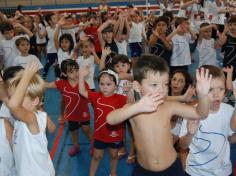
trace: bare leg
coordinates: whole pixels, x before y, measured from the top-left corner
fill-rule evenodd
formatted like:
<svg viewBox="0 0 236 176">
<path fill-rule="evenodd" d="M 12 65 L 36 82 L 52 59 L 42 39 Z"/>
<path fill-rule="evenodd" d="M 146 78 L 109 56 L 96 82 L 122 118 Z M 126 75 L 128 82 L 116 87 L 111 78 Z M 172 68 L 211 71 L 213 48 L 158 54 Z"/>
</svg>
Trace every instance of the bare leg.
<svg viewBox="0 0 236 176">
<path fill-rule="evenodd" d="M 112 176 L 116 176 L 117 167 L 118 159 L 118 149 L 115 149 L 109 148 L 110 163 L 111 175 Z"/>
<path fill-rule="evenodd" d="M 95 176 L 98 166 L 102 158 L 103 158 L 104 150 L 96 149 L 95 147 L 94 152 L 94 153 L 91 161 L 90 170 L 89 176 Z"/>
</svg>

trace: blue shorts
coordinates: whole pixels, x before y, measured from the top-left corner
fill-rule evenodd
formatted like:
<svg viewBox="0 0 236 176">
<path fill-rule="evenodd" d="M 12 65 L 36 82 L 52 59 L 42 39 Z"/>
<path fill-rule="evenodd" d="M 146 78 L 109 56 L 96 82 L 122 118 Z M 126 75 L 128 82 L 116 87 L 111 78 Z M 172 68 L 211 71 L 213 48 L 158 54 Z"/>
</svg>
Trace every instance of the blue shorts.
<svg viewBox="0 0 236 176">
<path fill-rule="evenodd" d="M 185 175 L 183 170 L 182 167 L 180 160 L 177 158 L 175 162 L 168 168 L 162 171 L 157 172 L 151 171 L 145 169 L 137 163 L 133 170 L 132 175 L 133 176 L 183 176 Z"/>
<path fill-rule="evenodd" d="M 104 141 L 95 140 L 94 143 L 94 148 L 99 149 L 107 149 L 105 148 L 119 149 L 122 145 L 123 147 L 123 141 L 111 143 L 103 142 Z"/>
<path fill-rule="evenodd" d="M 142 43 L 141 42 L 137 42 L 135 43 L 129 43 L 129 45 L 131 53 L 131 57 L 140 57 L 142 53 Z"/>
</svg>

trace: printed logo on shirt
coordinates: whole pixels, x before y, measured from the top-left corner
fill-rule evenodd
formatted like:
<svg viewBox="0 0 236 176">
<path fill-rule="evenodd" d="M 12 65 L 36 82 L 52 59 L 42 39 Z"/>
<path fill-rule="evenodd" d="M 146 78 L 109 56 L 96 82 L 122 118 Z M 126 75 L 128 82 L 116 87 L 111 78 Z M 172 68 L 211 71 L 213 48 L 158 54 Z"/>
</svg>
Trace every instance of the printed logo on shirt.
<svg viewBox="0 0 236 176">
<path fill-rule="evenodd" d="M 120 135 L 115 131 L 112 131 L 110 135 L 110 136 L 114 138 Z"/>
</svg>

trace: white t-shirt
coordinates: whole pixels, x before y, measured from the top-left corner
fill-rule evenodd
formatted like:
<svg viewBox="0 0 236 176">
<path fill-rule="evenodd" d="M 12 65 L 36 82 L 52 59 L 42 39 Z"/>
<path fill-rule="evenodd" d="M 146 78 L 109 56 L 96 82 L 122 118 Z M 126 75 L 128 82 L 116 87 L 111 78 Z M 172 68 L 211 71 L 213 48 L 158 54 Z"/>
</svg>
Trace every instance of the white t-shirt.
<svg viewBox="0 0 236 176">
<path fill-rule="evenodd" d="M 233 131 L 230 128 L 230 122 L 234 109 L 233 107 L 225 103 L 221 103 L 219 111 L 213 114 L 209 114 L 207 118 L 199 122 L 198 130 L 193 138 L 191 143 L 189 147 L 190 150 L 186 162 L 186 171 L 189 175 L 194 176 L 227 176 L 231 174 L 232 170 L 232 165 L 230 159 L 230 145 L 228 140 L 228 136 L 232 135 Z M 187 127 L 186 129 L 187 120 L 184 120 L 181 128 L 180 137 L 181 137 L 187 134 Z"/>
<path fill-rule="evenodd" d="M 67 59 L 72 59 L 73 53 L 73 52 L 72 50 L 69 55 L 69 52 L 65 52 L 60 48 L 59 48 L 57 53 L 58 57 L 58 64 L 61 65 L 62 61 L 66 60 Z"/>
<path fill-rule="evenodd" d="M 46 37 L 41 38 L 39 37 L 39 33 L 43 33 L 47 30 L 46 29 L 40 22 L 39 27 L 39 32 L 36 33 L 36 43 L 38 44 L 42 44 L 46 43 Z"/>
<path fill-rule="evenodd" d="M 54 35 L 56 27 L 52 29 L 50 26 L 48 26 L 46 27 L 48 39 L 47 48 L 47 53 L 57 53 L 57 50 L 54 43 Z"/>
<path fill-rule="evenodd" d="M 136 23 L 132 22 L 132 26 L 130 30 L 129 37 L 129 43 L 133 43 L 142 42 L 142 33 L 145 29 L 144 28 L 144 22 L 142 22 Z"/>
<path fill-rule="evenodd" d="M 8 140 L 6 135 L 6 131 L 5 127 L 4 120 L 0 118 L 0 168 L 1 176 L 16 176 L 16 172 L 15 168 L 14 159 L 11 147 Z"/>
<path fill-rule="evenodd" d="M 37 111 L 36 116 L 40 132 L 37 134 L 32 134 L 28 128 L 26 124 L 20 121 L 16 121 L 15 124 L 13 136 L 13 152 L 18 176 L 54 176 L 55 172 L 53 166 L 47 147 L 48 144 L 45 132 L 47 120 L 47 114 L 44 112 Z"/>
<path fill-rule="evenodd" d="M 197 48 L 199 52 L 199 67 L 203 65 L 211 65 L 218 66 L 216 56 L 216 49 L 214 48 L 215 42 L 215 40 L 213 39 L 208 40 L 204 39 L 202 39 L 201 43 L 197 45 Z"/>
<path fill-rule="evenodd" d="M 25 68 L 27 64 L 33 62 L 33 61 L 37 61 L 39 65 L 39 70 L 43 68 L 43 66 L 37 57 L 34 55 L 29 54 L 28 56 L 17 56 L 15 59 L 14 66 L 23 66 L 21 67 Z"/>
<path fill-rule="evenodd" d="M 0 108 L 0 117 L 5 118 L 8 120 L 10 120 L 8 121 L 12 124 L 13 128 L 14 126 L 15 119 L 13 115 L 10 111 L 8 107 L 7 107 L 5 103 L 3 103 Z"/>
<path fill-rule="evenodd" d="M 173 48 L 172 52 L 171 61 L 171 66 L 184 66 L 189 65 L 191 64 L 191 60 L 189 44 L 190 43 L 192 42 L 191 37 L 192 36 L 188 33 L 181 35 L 176 34 L 172 39 Z"/>
<path fill-rule="evenodd" d="M 76 60 L 77 64 L 78 62 L 79 67 L 89 66 L 90 68 L 90 72 L 88 76 L 86 77 L 85 78 L 85 79 L 88 84 L 90 89 L 95 89 L 94 79 L 95 65 L 94 60 L 94 56 L 92 55 L 89 56 L 91 57 L 84 59 L 84 57 L 83 56 L 79 56 Z"/>
<path fill-rule="evenodd" d="M 2 55 L 4 60 L 4 67 L 7 68 L 13 66 L 15 59 L 19 54 L 20 56 L 20 53 L 18 49 L 16 47 L 15 42 L 18 38 L 23 37 L 27 37 L 28 39 L 30 38 L 26 35 L 18 35 L 9 40 L 4 39 L 0 41 L 0 55 Z"/>
<path fill-rule="evenodd" d="M 208 20 L 205 21 L 212 23 L 217 24 L 224 24 L 225 16 L 225 14 L 222 14 L 218 13 L 218 9 L 219 9 L 217 6 L 215 1 L 213 2 L 209 0 L 205 2 L 205 11 L 206 17 L 204 18 Z M 219 8 L 224 7 L 224 5 L 225 4 L 221 3 L 221 7 Z M 209 16 L 212 16 L 212 18 L 210 21 Z"/>
<path fill-rule="evenodd" d="M 117 88 L 116 93 L 119 94 L 126 95 L 124 91 L 123 92 L 124 85 L 130 82 L 129 80 L 120 80 L 119 84 Z"/>
<path fill-rule="evenodd" d="M 118 48 L 118 54 L 121 54 L 128 55 L 127 52 L 127 45 L 128 45 L 126 41 L 125 40 L 121 42 L 116 41 L 116 44 Z"/>
</svg>

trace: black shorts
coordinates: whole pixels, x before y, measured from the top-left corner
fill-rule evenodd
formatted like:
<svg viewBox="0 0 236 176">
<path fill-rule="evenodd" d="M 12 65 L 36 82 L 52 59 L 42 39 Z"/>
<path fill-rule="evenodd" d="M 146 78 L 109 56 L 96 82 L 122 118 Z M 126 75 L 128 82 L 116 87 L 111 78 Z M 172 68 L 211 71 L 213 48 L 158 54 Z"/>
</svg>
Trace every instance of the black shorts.
<svg viewBox="0 0 236 176">
<path fill-rule="evenodd" d="M 122 146 L 123 146 L 123 141 L 111 143 L 103 142 L 104 141 L 95 140 L 94 143 L 94 148 L 98 149 L 102 149 L 102 150 L 107 148 L 118 149 Z"/>
<path fill-rule="evenodd" d="M 142 53 L 142 43 L 141 42 L 137 42 L 135 43 L 129 43 L 130 50 L 131 54 L 131 57 L 140 57 Z"/>
<path fill-rule="evenodd" d="M 179 159 L 177 158 L 175 162 L 168 168 L 162 171 L 157 172 L 151 171 L 145 169 L 137 163 L 133 170 L 132 176 L 184 176 L 184 171 L 183 171 L 181 163 Z"/>
<path fill-rule="evenodd" d="M 90 121 L 81 122 L 73 121 L 68 121 L 69 132 L 70 131 L 78 130 L 81 126 L 86 125 L 90 125 Z"/>
</svg>

